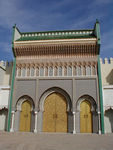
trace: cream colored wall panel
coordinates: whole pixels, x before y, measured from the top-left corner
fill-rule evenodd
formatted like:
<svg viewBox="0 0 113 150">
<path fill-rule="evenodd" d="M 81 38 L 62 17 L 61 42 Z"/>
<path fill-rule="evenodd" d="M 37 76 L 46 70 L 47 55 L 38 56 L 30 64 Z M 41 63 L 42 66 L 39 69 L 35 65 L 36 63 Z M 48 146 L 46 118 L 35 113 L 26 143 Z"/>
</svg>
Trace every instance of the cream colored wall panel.
<svg viewBox="0 0 113 150">
<path fill-rule="evenodd" d="M 113 131 L 113 110 L 111 109 L 110 109 L 106 111 L 105 114 L 104 120 L 105 128 L 105 133 L 112 133 Z"/>
<path fill-rule="evenodd" d="M 6 130 L 7 122 L 7 110 L 0 110 L 0 130 Z"/>
</svg>

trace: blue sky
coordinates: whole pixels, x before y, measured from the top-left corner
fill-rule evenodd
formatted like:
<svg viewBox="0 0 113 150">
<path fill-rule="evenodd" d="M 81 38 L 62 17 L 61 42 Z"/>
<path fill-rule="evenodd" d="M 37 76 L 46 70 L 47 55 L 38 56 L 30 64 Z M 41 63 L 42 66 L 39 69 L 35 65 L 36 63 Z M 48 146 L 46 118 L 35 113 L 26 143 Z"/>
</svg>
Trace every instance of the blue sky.
<svg viewBox="0 0 113 150">
<path fill-rule="evenodd" d="M 40 31 L 55 30 L 76 29 L 74 30 L 81 29 L 92 29 L 97 18 L 99 20 L 101 29 L 101 54 L 100 52 L 101 57 L 113 57 L 113 0 L 59 0 L 0 0 L 0 60 L 7 60 L 9 61 L 13 59 L 13 55 L 11 47 L 12 33 L 12 26 L 16 23 L 18 28 L 22 32 Z"/>
</svg>

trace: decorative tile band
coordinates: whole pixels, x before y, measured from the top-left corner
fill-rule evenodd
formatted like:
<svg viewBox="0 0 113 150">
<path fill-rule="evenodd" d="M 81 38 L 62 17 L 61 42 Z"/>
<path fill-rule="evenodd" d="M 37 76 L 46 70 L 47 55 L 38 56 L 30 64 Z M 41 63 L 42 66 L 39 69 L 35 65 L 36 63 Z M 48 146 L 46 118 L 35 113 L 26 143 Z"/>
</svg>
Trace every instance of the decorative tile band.
<svg viewBox="0 0 113 150">
<path fill-rule="evenodd" d="M 22 33 L 22 37 L 30 37 L 43 36 L 66 36 L 70 35 L 68 36 L 73 35 L 71 36 L 76 35 L 89 35 L 93 34 L 93 30 L 91 31 L 72 31 L 66 32 L 68 31 L 60 32 L 49 32 L 35 33 Z"/>
</svg>

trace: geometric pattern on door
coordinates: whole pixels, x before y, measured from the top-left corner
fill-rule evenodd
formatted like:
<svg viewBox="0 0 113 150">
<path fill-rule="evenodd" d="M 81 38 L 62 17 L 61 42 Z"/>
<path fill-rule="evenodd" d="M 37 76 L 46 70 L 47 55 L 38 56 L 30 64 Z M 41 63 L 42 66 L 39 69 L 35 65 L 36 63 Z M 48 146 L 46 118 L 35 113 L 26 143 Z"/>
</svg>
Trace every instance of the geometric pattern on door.
<svg viewBox="0 0 113 150">
<path fill-rule="evenodd" d="M 27 100 L 23 102 L 21 107 L 20 120 L 20 131 L 26 132 L 30 132 L 31 124 L 31 103 Z"/>
<path fill-rule="evenodd" d="M 66 100 L 64 96 L 58 93 L 53 93 L 49 95 L 45 100 L 44 105 L 43 120 L 43 132 L 67 132 L 67 105 Z"/>
<path fill-rule="evenodd" d="M 86 100 L 82 101 L 82 103 L 80 105 L 80 132 L 83 133 L 92 133 L 92 119 L 91 106 L 90 102 Z"/>
</svg>

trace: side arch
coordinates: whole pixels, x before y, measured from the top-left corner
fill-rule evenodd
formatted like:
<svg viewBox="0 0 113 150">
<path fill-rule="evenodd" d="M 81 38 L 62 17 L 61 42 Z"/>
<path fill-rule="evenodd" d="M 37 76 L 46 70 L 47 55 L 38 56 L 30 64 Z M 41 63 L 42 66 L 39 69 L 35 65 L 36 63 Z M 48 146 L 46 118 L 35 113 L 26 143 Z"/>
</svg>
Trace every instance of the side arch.
<svg viewBox="0 0 113 150">
<path fill-rule="evenodd" d="M 80 97 L 79 97 L 76 103 L 76 110 L 79 111 L 80 111 L 80 104 L 85 100 L 89 101 L 91 104 L 91 111 L 94 112 L 92 111 L 96 112 L 97 108 L 97 106 L 96 102 L 92 96 L 88 95 L 84 95 Z"/>
<path fill-rule="evenodd" d="M 35 121 L 34 119 L 35 115 L 34 116 L 35 105 L 33 100 L 30 96 L 26 95 L 21 96 L 19 99 L 18 99 L 16 104 L 15 107 L 15 116 L 14 120 L 15 118 L 14 125 L 14 130 L 17 131 L 23 131 L 21 130 L 20 129 L 20 125 L 22 122 L 25 123 L 25 121 L 26 120 L 22 121 L 22 113 L 24 117 L 23 118 L 23 119 L 28 119 L 25 117 L 28 117 L 29 123 L 29 128 L 28 132 L 30 131 L 31 133 L 34 129 Z M 28 103 L 30 104 L 27 105 L 27 103 Z M 23 126 L 26 124 L 22 125 Z M 24 109 L 23 107 L 24 105 Z M 26 103 L 26 106 L 25 104 Z M 28 109 L 25 109 L 26 108 Z M 24 111 L 25 110 L 27 111 Z M 27 131 L 27 128 L 26 129 Z"/>
<path fill-rule="evenodd" d="M 67 92 L 62 89 L 57 87 L 52 87 L 54 88 L 47 89 L 41 96 L 39 100 L 39 106 L 38 104 L 39 110 L 43 112 L 44 110 L 44 102 L 47 97 L 48 96 L 53 93 L 55 93 L 55 92 L 60 94 L 64 96 L 66 100 L 67 104 L 67 112 L 71 112 L 72 110 L 72 102 L 70 97 Z"/>
<path fill-rule="evenodd" d="M 99 126 L 98 121 L 99 120 L 98 117 L 97 108 L 97 104 L 93 97 L 89 95 L 81 95 L 83 96 L 79 97 L 75 105 L 76 109 L 76 119 L 77 117 L 76 121 L 77 121 L 79 125 L 77 127 L 78 132 L 80 133 L 81 131 L 81 127 L 80 129 L 81 125 L 81 117 L 82 111 L 80 105 L 81 107 L 82 102 L 83 102 L 87 101 L 90 105 L 91 117 L 92 115 L 91 119 L 92 117 L 91 121 L 92 127 L 92 133 L 98 133 L 99 130 L 98 129 Z M 85 118 L 87 118 L 86 115 Z"/>
<path fill-rule="evenodd" d="M 17 111 L 21 111 L 21 109 L 22 103 L 26 101 L 26 100 L 30 102 L 31 104 L 31 111 L 33 111 L 35 107 L 33 99 L 29 96 L 28 95 L 24 95 L 20 97 L 17 102 L 15 107 Z"/>
</svg>

